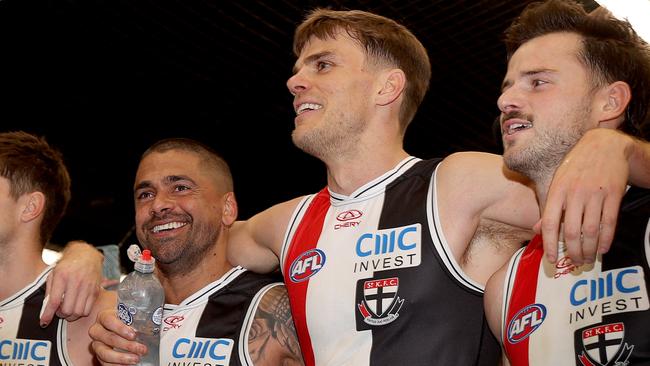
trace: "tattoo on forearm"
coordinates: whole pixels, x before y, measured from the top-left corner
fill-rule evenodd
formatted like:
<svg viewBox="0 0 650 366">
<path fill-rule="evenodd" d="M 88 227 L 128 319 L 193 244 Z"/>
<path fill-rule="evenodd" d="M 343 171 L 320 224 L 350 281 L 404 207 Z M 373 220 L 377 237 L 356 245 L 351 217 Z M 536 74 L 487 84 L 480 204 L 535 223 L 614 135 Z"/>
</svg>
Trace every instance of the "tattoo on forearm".
<svg viewBox="0 0 650 366">
<path fill-rule="evenodd" d="M 290 305 L 285 286 L 276 286 L 267 292 L 261 300 L 248 336 L 249 353 L 255 365 L 303 365 L 299 344 L 290 310 Z"/>
</svg>

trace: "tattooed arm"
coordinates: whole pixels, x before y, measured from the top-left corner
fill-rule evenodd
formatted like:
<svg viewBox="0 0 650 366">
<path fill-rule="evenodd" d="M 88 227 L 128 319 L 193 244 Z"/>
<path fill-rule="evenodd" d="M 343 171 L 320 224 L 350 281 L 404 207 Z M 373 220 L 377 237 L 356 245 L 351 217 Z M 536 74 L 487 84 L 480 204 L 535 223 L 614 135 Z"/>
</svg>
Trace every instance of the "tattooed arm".
<svg viewBox="0 0 650 366">
<path fill-rule="evenodd" d="M 252 326 L 248 335 L 248 342 L 249 354 L 255 366 L 274 366 L 281 365 L 285 366 L 304 365 L 292 317 L 290 311 L 289 301 L 285 285 L 272 287 L 262 298 L 254 318 Z"/>
</svg>

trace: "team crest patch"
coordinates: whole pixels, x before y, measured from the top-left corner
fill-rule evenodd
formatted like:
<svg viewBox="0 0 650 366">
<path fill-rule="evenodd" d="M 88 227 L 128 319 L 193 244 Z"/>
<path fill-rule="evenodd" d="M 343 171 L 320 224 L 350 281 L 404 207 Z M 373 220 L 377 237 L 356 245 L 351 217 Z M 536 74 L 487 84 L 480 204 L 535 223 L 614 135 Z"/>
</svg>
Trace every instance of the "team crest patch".
<svg viewBox="0 0 650 366">
<path fill-rule="evenodd" d="M 588 328 L 580 331 L 579 340 L 580 344 L 576 348 L 581 352 L 577 356 L 581 366 L 619 366 L 630 365 L 628 360 L 634 348 L 634 345 L 628 345 L 625 341 L 625 328 L 624 323 L 611 323 Z"/>
<path fill-rule="evenodd" d="M 380 326 L 388 324 L 397 319 L 404 302 L 398 295 L 399 285 L 399 277 L 389 277 L 391 278 L 373 279 L 365 279 L 357 281 L 357 319 L 362 318 L 363 323 L 372 326 Z M 359 320 L 356 327 L 359 328 Z"/>
</svg>

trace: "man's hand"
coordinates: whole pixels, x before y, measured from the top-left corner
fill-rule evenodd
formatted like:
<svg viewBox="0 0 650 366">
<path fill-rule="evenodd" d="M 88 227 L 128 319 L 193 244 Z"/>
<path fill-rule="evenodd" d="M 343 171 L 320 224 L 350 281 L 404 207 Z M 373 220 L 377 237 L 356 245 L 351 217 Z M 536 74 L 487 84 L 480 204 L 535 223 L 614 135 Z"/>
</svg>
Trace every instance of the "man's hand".
<svg viewBox="0 0 650 366">
<path fill-rule="evenodd" d="M 73 321 L 83 316 L 88 316 L 99 293 L 102 276 L 102 268 L 103 256 L 92 246 L 82 241 L 74 241 L 67 244 L 62 256 L 47 280 L 45 304 L 40 319 L 41 326 L 45 328 L 51 321 L 54 314 L 69 321 Z"/>
<path fill-rule="evenodd" d="M 550 187 L 540 223 L 536 227 L 536 231 L 541 231 L 543 237 L 545 253 L 549 261 L 555 262 L 557 258 L 560 227 L 563 222 L 564 241 L 567 247 L 567 253 L 575 265 L 594 262 L 597 253 L 604 253 L 608 251 L 614 235 L 620 203 L 626 190 L 629 172 L 629 147 L 634 139 L 613 129 L 598 128 L 588 131 L 566 156 L 564 162 L 558 167 Z"/>
<path fill-rule="evenodd" d="M 95 355 L 102 365 L 131 365 L 136 364 L 140 361 L 140 356 L 146 354 L 147 350 L 146 346 L 135 341 L 136 335 L 134 330 L 119 320 L 115 310 L 104 310 L 98 314 L 96 323 L 89 330 L 89 335 L 93 339 L 92 346 Z M 121 351 L 114 350 L 119 348 Z"/>
</svg>

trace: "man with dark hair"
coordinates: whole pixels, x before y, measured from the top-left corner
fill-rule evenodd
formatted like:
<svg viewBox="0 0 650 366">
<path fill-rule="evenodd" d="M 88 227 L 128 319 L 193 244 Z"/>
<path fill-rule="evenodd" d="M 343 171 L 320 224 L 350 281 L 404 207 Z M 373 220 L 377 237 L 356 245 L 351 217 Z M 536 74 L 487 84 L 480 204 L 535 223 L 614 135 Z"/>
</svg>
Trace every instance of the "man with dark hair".
<svg viewBox="0 0 650 366">
<path fill-rule="evenodd" d="M 91 365 L 94 357 L 90 349 L 89 327 L 94 321 L 94 317 L 100 309 L 114 306 L 114 295 L 103 291 L 92 309 L 88 309 L 91 316 L 72 322 L 55 317 L 56 326 L 41 329 L 39 317 L 43 302 L 46 298 L 45 283 L 53 269 L 42 261 L 42 251 L 64 213 L 70 198 L 70 177 L 59 152 L 50 147 L 44 139 L 23 132 L 0 133 L 0 230 L 0 250 L 3 254 L 0 260 L 0 277 L 5 279 L 0 286 L 0 359 L 7 364 Z"/>
<path fill-rule="evenodd" d="M 225 161 L 210 148 L 196 141 L 176 138 L 158 141 L 144 153 L 139 164 L 134 187 L 136 234 L 143 247 L 150 250 L 156 259 L 156 273 L 164 288 L 166 304 L 164 309 L 160 351 L 161 365 L 183 364 L 274 365 L 303 365 L 284 285 L 272 276 L 255 274 L 241 267 L 234 267 L 226 260 L 226 245 L 230 228 L 237 216 L 237 207 L 230 170 Z M 134 339 L 134 333 L 116 317 L 115 309 L 99 314 L 99 320 L 116 334 L 128 335 L 116 346 L 133 353 L 118 352 L 100 342 L 106 334 L 99 324 L 91 329 L 98 358 L 104 363 L 137 363 L 138 355 L 147 352 L 143 345 L 128 341 Z"/>
<path fill-rule="evenodd" d="M 603 135 L 612 143 L 628 140 L 628 144 L 634 144 L 633 137 L 625 136 L 616 129 L 640 137 L 650 104 L 650 48 L 634 33 L 629 24 L 607 15 L 588 15 L 579 3 L 570 0 L 552 0 L 541 3 L 530 4 L 505 32 L 509 62 L 499 102 L 504 146 L 504 161 L 507 167 L 530 178 L 533 182 L 541 210 L 545 209 L 549 187 L 555 171 L 562 163 L 570 149 L 585 135 Z M 563 241 L 570 235 L 581 235 L 565 231 L 559 238 L 559 260 L 556 264 L 545 260 L 540 236 L 536 237 L 489 280 L 485 296 L 486 311 L 491 328 L 501 341 L 511 365 L 650 365 L 650 307 L 648 295 L 650 288 L 650 190 L 631 186 L 623 198 L 612 248 L 608 253 L 597 256 L 595 262 L 580 265 L 572 262 Z M 597 230 L 598 222 L 592 222 L 585 227 Z M 650 156 L 650 148 L 636 152 Z"/>
</svg>

